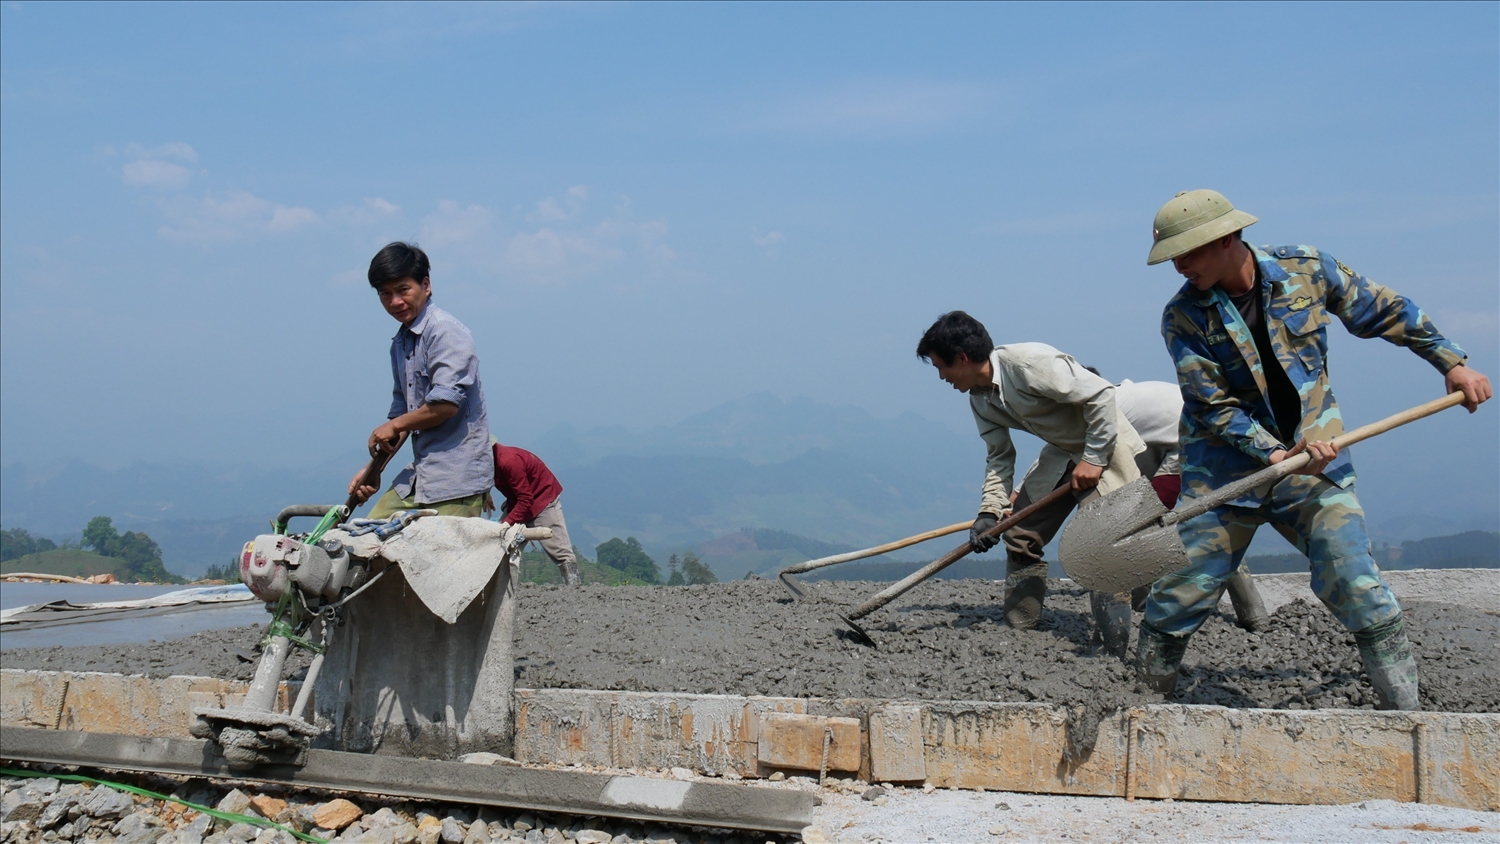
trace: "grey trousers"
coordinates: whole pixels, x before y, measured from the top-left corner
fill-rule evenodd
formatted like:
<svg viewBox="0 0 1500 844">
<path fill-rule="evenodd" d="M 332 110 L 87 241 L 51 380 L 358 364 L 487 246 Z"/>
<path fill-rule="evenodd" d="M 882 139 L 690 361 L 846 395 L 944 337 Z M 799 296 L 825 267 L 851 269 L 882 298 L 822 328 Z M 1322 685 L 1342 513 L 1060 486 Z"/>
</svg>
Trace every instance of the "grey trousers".
<svg viewBox="0 0 1500 844">
<path fill-rule="evenodd" d="M 1008 568 L 1014 575 L 1046 577 L 1046 569 L 1042 554 L 1045 546 L 1053 539 L 1077 504 L 1098 496 L 1097 488 L 1061 498 L 1012 527 L 1002 535 L 1008 558 Z M 1013 512 L 1019 512 L 1033 503 L 1024 486 L 1013 505 Z M 1070 461 L 1058 486 L 1069 485 L 1075 464 Z"/>
<path fill-rule="evenodd" d="M 526 523 L 526 527 L 544 527 L 552 529 L 552 537 L 538 541 L 541 548 L 554 563 L 564 572 L 571 568 L 576 568 L 576 557 L 567 530 L 559 498 L 548 505 L 530 521 Z"/>
</svg>

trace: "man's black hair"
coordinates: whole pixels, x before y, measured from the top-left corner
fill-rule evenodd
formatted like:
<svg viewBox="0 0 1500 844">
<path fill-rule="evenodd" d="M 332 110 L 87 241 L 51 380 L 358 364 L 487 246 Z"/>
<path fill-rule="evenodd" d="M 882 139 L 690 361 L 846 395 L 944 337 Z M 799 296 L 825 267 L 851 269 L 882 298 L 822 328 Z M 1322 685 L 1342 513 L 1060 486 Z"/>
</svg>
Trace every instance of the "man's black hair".
<svg viewBox="0 0 1500 844">
<path fill-rule="evenodd" d="M 377 288 L 381 285 L 410 278 L 419 283 L 429 278 L 430 264 L 427 256 L 423 250 L 413 244 L 397 241 L 387 245 L 378 252 L 371 261 L 368 272 L 368 279 L 371 286 Z"/>
<path fill-rule="evenodd" d="M 960 352 L 972 362 L 981 362 L 988 359 L 994 348 L 994 344 L 983 324 L 963 311 L 952 311 L 942 315 L 927 329 L 917 347 L 916 355 L 924 361 L 929 362 L 935 357 L 951 367 Z"/>
</svg>

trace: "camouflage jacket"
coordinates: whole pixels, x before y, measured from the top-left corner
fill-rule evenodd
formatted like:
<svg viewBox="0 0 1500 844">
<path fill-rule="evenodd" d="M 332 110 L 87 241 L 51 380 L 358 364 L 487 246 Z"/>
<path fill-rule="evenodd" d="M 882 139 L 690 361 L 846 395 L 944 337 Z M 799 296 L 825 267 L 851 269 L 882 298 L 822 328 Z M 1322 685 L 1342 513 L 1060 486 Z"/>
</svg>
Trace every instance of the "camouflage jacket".
<svg viewBox="0 0 1500 844">
<path fill-rule="evenodd" d="M 1344 432 L 1343 422 L 1327 376 L 1328 324 L 1335 315 L 1353 335 L 1380 338 L 1409 348 L 1443 372 L 1466 360 L 1465 352 L 1442 336 L 1419 307 L 1393 290 L 1371 282 L 1325 253 L 1310 246 L 1250 247 L 1260 267 L 1262 310 L 1277 359 L 1298 391 L 1303 405 L 1299 436 L 1312 441 L 1330 440 Z M 1165 307 L 1161 331 L 1175 363 L 1184 402 L 1180 431 L 1184 497 L 1196 497 L 1266 467 L 1275 448 L 1295 445 L 1278 441 L 1262 367 L 1252 335 L 1225 292 L 1217 286 L 1203 293 L 1186 283 Z M 1355 473 L 1347 450 L 1324 471 L 1324 477 L 1343 488 L 1353 482 Z M 1258 490 L 1229 503 L 1237 506 L 1258 507 L 1268 489 Z"/>
</svg>

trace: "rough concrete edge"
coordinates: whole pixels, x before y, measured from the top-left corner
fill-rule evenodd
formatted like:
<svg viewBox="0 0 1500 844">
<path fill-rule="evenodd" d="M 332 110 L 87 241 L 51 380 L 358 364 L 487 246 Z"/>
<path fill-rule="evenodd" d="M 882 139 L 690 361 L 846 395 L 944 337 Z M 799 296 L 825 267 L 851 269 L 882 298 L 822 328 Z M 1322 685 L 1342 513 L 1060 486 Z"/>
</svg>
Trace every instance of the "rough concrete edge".
<svg viewBox="0 0 1500 844">
<path fill-rule="evenodd" d="M 1319 802 L 1244 792 L 1198 796 L 1189 780 L 1210 781 L 1215 770 L 1238 768 L 1246 731 L 1262 729 L 1292 736 L 1291 751 L 1309 754 L 1308 764 L 1295 766 L 1323 779 L 1303 794 L 1339 793 L 1342 799 L 1412 800 L 1489 811 L 1500 810 L 1500 713 L 1410 713 L 1357 710 L 1282 711 L 1171 704 L 1138 707 L 1101 722 L 1100 744 L 1127 742 L 1123 748 L 1105 748 L 1092 778 L 1060 770 L 1063 707 L 1037 703 L 852 699 L 804 699 L 558 689 L 516 689 L 517 758 L 530 763 L 581 763 L 614 768 L 657 767 L 674 760 L 705 774 L 759 776 L 755 734 L 761 713 L 787 712 L 857 718 L 867 735 L 872 714 L 890 707 L 918 707 L 927 723 L 922 754 L 930 777 L 946 750 L 966 765 L 1006 748 L 958 743 L 946 749 L 933 721 L 956 715 L 1001 727 L 1006 722 L 1023 726 L 1033 767 L 1012 790 L 1253 802 Z M 186 734 L 191 706 L 205 693 L 229 702 L 246 684 L 208 678 L 178 677 L 155 680 L 137 675 L 0 669 L 0 721 L 18 726 L 110 731 L 173 736 Z M 1360 762 L 1368 744 L 1380 734 L 1389 734 L 1380 748 L 1386 759 L 1410 772 L 1378 793 L 1361 793 Z M 1153 780 L 1132 752 L 1156 752 L 1171 775 Z M 635 737 L 622 733 L 622 711 L 632 720 L 666 726 Z M 1303 733 L 1336 737 L 1324 748 L 1295 744 Z M 1356 782 L 1340 791 L 1327 784 L 1327 776 L 1341 770 Z M 989 771 L 975 769 L 975 781 L 989 788 L 1007 787 Z M 1163 739 L 1149 748 L 1137 744 L 1142 731 L 1154 730 Z M 860 777 L 870 779 L 869 740 L 864 741 Z M 964 787 L 965 781 L 945 776 L 936 784 Z M 102 696 L 116 705 L 95 709 L 94 705 Z M 1186 740 L 1183 725 L 1192 725 L 1193 740 Z M 699 712 L 711 726 L 700 731 Z"/>
<path fill-rule="evenodd" d="M 249 683 L 186 675 L 158 678 L 102 672 L 46 671 L 0 668 L 0 722 L 17 726 L 131 734 L 160 737 L 188 737 L 195 706 L 228 707 L 242 702 Z M 285 711 L 300 689 L 300 682 L 284 681 L 279 685 L 277 705 Z"/>
<path fill-rule="evenodd" d="M 623 701 L 638 714 L 655 705 L 672 708 L 672 718 L 691 720 L 697 706 L 728 707 L 755 715 L 787 711 L 858 718 L 866 735 L 860 777 L 871 781 L 871 716 L 898 707 L 917 707 L 924 719 L 923 766 L 930 782 L 947 787 L 980 787 L 1047 793 L 1213 800 L 1228 802 L 1330 803 L 1366 799 L 1427 802 L 1489 811 L 1500 810 L 1500 713 L 1412 713 L 1347 710 L 1292 711 L 1175 704 L 1139 707 L 1103 720 L 1094 756 L 1071 770 L 1061 763 L 1067 709 L 1042 703 L 849 699 L 804 699 L 517 688 L 517 713 L 527 712 L 533 729 L 550 729 L 548 713 L 592 711 L 597 730 L 570 733 L 562 745 L 535 734 L 533 742 L 517 737 L 517 756 L 533 764 L 581 762 L 580 755 L 615 767 L 662 767 L 660 748 L 647 760 L 615 745 L 606 763 L 602 754 L 589 753 L 587 733 L 606 744 L 615 731 L 609 724 Z M 1247 735 L 1290 736 L 1292 742 L 1274 762 L 1278 769 L 1294 768 L 1305 781 L 1277 783 L 1277 793 L 1242 789 L 1255 784 L 1256 777 L 1241 778 L 1235 789 L 1221 787 L 1222 771 L 1243 768 L 1239 749 L 1247 745 Z M 1404 774 L 1383 779 L 1367 776 L 1365 754 L 1373 747 Z M 981 729 L 945 746 L 944 722 L 959 718 L 978 722 Z M 726 769 L 693 764 L 694 753 L 686 747 L 674 762 L 706 774 L 724 774 Z M 984 768 L 1006 752 L 1029 763 L 1032 769 L 1017 771 L 1015 757 L 988 771 Z M 738 775 L 765 775 L 767 770 L 735 765 Z M 1163 738 L 1149 747 L 1138 740 L 1146 732 Z M 1147 751 L 1157 756 L 1157 769 L 1146 767 Z M 1007 736 L 1011 747 L 996 742 Z"/>
</svg>

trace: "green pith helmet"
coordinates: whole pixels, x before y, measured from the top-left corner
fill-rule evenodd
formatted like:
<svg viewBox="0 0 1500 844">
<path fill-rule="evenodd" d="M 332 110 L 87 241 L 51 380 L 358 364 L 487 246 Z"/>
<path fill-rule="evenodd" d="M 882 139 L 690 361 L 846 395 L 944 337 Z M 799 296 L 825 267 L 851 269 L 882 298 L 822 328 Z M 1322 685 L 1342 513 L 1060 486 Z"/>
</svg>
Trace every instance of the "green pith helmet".
<svg viewBox="0 0 1500 844">
<path fill-rule="evenodd" d="M 1256 222 L 1256 217 L 1235 209 L 1223 195 L 1213 190 L 1200 189 L 1180 192 L 1157 212 L 1153 225 L 1153 245 L 1148 256 L 1148 266 L 1175 258 L 1224 236 L 1240 230 Z"/>
</svg>

